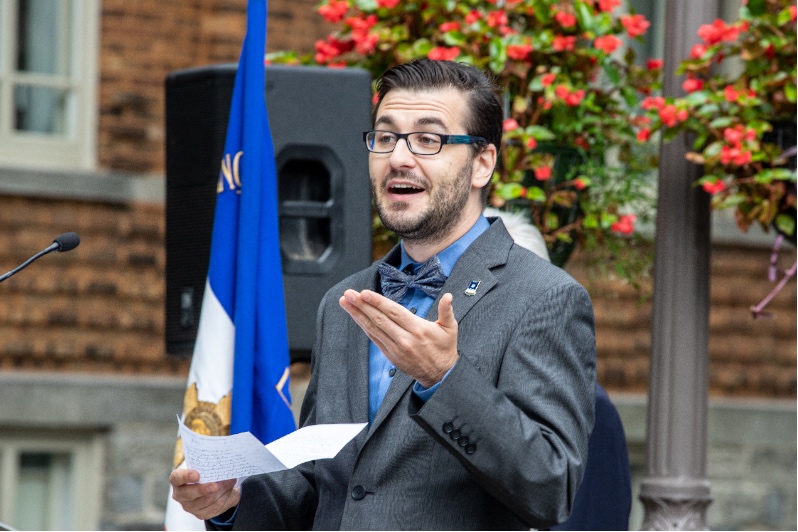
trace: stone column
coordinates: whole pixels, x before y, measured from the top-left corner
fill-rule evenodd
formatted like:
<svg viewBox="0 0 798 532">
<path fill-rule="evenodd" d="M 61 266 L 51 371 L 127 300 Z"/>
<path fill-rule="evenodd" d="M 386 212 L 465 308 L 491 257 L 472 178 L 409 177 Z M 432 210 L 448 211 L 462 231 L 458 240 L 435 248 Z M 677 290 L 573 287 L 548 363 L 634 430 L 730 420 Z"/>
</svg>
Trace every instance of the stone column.
<svg viewBox="0 0 798 532">
<path fill-rule="evenodd" d="M 701 176 L 701 169 L 683 157 L 690 148 L 690 140 L 681 135 L 661 148 L 655 257 L 651 365 L 647 428 L 647 474 L 641 485 L 640 497 L 645 507 L 643 530 L 706 530 L 706 510 L 711 501 L 710 485 L 706 478 L 708 354 L 710 227 L 709 195 L 692 183 Z M 681 59 L 689 57 L 691 46 L 699 41 L 696 32 L 701 24 L 711 23 L 718 15 L 718 0 L 668 0 L 666 4 L 663 95 L 668 96 L 680 95 L 683 78 L 672 75 Z"/>
</svg>

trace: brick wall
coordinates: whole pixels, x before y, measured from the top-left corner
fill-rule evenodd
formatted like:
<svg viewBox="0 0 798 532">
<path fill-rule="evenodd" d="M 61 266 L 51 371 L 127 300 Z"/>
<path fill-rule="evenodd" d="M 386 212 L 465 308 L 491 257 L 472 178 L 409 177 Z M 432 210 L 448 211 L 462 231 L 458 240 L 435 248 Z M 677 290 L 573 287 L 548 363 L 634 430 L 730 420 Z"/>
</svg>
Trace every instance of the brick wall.
<svg viewBox="0 0 798 532">
<path fill-rule="evenodd" d="M 0 196 L 0 270 L 8 271 L 51 243 L 55 235 L 73 230 L 82 236 L 82 244 L 71 252 L 49 254 L 0 285 L 0 370 L 72 371 L 131 374 L 186 374 L 188 362 L 166 358 L 164 352 L 164 210 L 160 205 L 116 205 Z"/>
<path fill-rule="evenodd" d="M 136 172 L 162 174 L 164 169 L 164 78 L 173 70 L 238 60 L 246 27 L 246 0 L 136 0 L 103 0 L 101 20 L 98 156 L 99 167 Z M 289 50 L 310 51 L 315 40 L 331 30 L 315 12 L 316 0 L 269 1 L 267 51 Z"/>
<path fill-rule="evenodd" d="M 794 398 L 796 394 L 796 293 L 794 280 L 765 308 L 774 315 L 769 319 L 753 319 L 749 309 L 761 301 L 775 285 L 767 279 L 770 249 L 715 244 L 711 258 L 709 363 L 710 381 L 710 394 L 714 396 Z M 650 326 L 652 317 L 652 283 L 644 283 L 640 291 L 620 282 L 603 279 L 591 279 L 578 260 L 566 268 L 589 288 L 594 305 L 597 328 L 598 376 L 600 382 L 610 390 L 645 393 L 647 389 L 651 340 Z M 780 267 L 786 270 L 796 259 L 795 249 L 788 245 L 781 253 Z"/>
<path fill-rule="evenodd" d="M 0 370 L 29 369 L 136 374 L 186 375 L 189 362 L 164 355 L 164 210 L 161 205 L 143 204 L 119 205 L 73 201 L 0 197 L 0 270 L 6 272 L 46 246 L 59 233 L 73 229 L 81 235 L 84 243 L 71 253 L 49 255 L 0 285 Z M 748 309 L 769 292 L 773 285 L 766 278 L 769 250 L 716 245 L 713 249 L 710 318 L 710 393 L 714 396 L 753 397 L 795 399 L 796 393 L 796 293 L 794 280 L 768 306 L 775 318 L 753 320 Z M 651 284 L 645 284 L 639 292 L 618 281 L 589 278 L 578 258 L 566 268 L 589 288 L 596 313 L 599 382 L 611 391 L 646 393 L 650 352 Z M 795 261 L 795 249 L 784 249 L 782 267 Z"/>
</svg>

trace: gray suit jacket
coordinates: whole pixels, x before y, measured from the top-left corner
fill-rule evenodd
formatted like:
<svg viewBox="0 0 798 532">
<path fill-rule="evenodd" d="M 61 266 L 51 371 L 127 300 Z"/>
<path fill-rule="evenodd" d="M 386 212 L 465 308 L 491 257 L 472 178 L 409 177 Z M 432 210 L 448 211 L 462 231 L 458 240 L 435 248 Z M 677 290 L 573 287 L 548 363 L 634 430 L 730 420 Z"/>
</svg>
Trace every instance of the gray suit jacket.
<svg viewBox="0 0 798 532">
<path fill-rule="evenodd" d="M 342 450 L 336 458 L 309 463 L 281 473 L 252 477 L 243 484 L 235 529 L 504 529 L 542 528 L 564 520 L 568 516 L 583 473 L 594 412 L 595 338 L 592 307 L 587 291 L 561 270 L 515 244 L 500 220 L 491 220 L 491 227 L 470 246 L 456 264 L 441 293 L 451 292 L 459 329 L 458 346 L 461 356 L 453 369 L 426 405 L 412 391 L 413 379 L 398 371 L 372 424 Z M 317 318 L 317 338 L 312 357 L 312 377 L 302 409 L 301 424 L 368 422 L 368 338 L 339 306 L 338 299 L 347 288 L 378 290 L 377 263 L 334 286 L 321 302 Z M 472 297 L 464 292 L 472 281 L 480 281 Z M 397 247 L 385 259 L 398 262 Z M 426 318 L 436 320 L 437 301 Z"/>
</svg>

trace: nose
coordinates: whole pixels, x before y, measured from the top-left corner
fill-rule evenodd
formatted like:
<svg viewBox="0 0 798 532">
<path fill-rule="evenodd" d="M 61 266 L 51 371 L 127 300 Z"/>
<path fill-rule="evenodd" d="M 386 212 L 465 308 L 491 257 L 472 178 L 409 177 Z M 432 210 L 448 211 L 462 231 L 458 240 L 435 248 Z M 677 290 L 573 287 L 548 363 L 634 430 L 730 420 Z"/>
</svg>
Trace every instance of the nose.
<svg viewBox="0 0 798 532">
<path fill-rule="evenodd" d="M 409 148 L 409 140 L 405 138 L 399 140 L 396 144 L 393 151 L 391 152 L 389 160 L 391 167 L 395 168 L 412 167 L 416 165 L 416 160 L 414 155 Z"/>
</svg>

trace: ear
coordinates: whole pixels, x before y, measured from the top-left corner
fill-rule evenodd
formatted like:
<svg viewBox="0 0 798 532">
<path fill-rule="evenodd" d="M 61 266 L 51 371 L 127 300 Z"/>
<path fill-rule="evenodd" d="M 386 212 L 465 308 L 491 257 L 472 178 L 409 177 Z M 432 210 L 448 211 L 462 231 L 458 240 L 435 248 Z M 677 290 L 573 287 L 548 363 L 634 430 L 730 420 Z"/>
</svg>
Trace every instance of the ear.
<svg viewBox="0 0 798 532">
<path fill-rule="evenodd" d="M 492 177 L 497 160 L 497 150 L 495 145 L 490 144 L 480 152 L 474 159 L 472 166 L 472 187 L 480 189 L 487 185 Z"/>
</svg>

